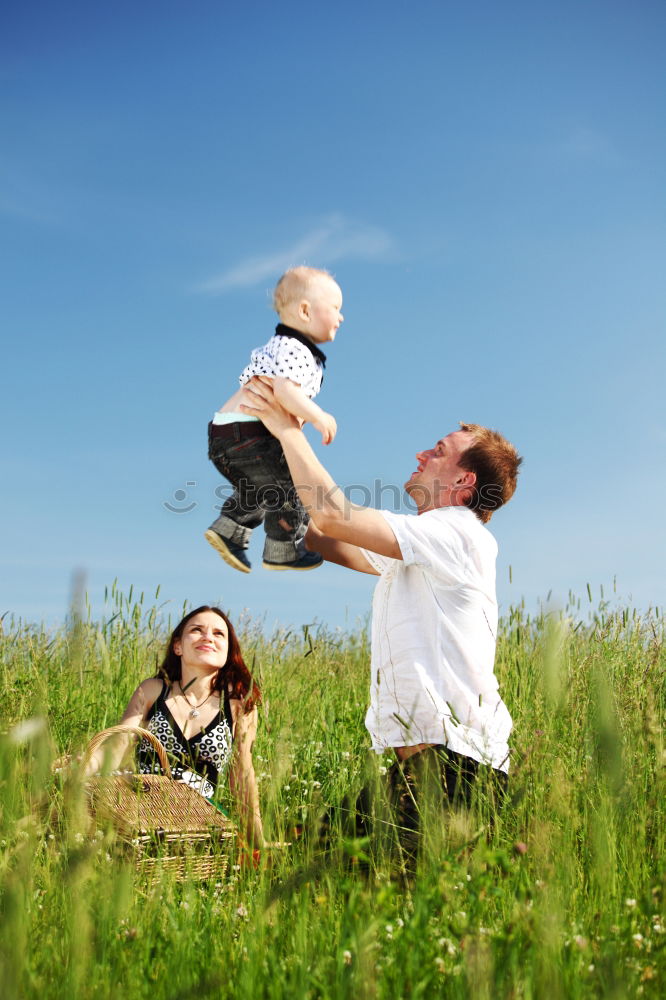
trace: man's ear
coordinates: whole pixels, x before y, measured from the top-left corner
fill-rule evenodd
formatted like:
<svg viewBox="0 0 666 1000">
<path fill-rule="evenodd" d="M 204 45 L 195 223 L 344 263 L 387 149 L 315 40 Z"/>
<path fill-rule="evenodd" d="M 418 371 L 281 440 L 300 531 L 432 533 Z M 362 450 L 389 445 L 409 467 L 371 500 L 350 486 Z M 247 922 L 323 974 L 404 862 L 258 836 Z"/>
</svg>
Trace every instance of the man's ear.
<svg viewBox="0 0 666 1000">
<path fill-rule="evenodd" d="M 472 488 L 476 486 L 477 476 L 473 471 L 461 469 L 456 479 L 455 487 L 465 487 Z"/>
<path fill-rule="evenodd" d="M 306 299 L 304 299 L 299 302 L 298 307 L 298 316 L 300 320 L 305 322 L 309 322 L 310 318 L 310 311 L 311 307 L 310 302 Z"/>
</svg>

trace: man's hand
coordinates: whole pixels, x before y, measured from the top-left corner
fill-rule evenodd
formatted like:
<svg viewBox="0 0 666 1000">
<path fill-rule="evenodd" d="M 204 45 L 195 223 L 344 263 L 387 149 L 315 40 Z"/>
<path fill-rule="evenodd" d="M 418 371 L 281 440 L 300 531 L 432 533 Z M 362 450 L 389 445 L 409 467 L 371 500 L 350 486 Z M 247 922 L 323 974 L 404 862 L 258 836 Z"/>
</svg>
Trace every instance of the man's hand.
<svg viewBox="0 0 666 1000">
<path fill-rule="evenodd" d="M 322 435 L 322 443 L 325 445 L 331 444 L 334 439 L 337 431 L 337 423 L 334 417 L 323 410 L 320 418 L 311 420 L 313 425 Z"/>
<path fill-rule="evenodd" d="M 288 412 L 276 399 L 270 379 L 266 379 L 260 376 L 254 376 L 244 385 L 244 389 L 253 395 L 252 405 L 240 404 L 240 411 L 258 417 L 276 438 L 280 438 L 281 433 L 290 428 L 300 428 L 300 422 L 297 417 Z"/>
</svg>

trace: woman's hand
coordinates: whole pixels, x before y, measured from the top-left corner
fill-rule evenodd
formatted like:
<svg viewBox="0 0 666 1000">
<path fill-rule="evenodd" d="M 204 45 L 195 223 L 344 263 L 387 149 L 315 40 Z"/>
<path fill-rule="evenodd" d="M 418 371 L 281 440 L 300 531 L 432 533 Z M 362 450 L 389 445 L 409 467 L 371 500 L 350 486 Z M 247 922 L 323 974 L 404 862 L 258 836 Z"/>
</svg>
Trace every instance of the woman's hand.
<svg viewBox="0 0 666 1000">
<path fill-rule="evenodd" d="M 290 428 L 300 428 L 300 421 L 280 405 L 275 396 L 270 379 L 265 379 L 260 376 L 254 376 L 244 385 L 244 389 L 253 396 L 252 405 L 240 404 L 240 410 L 249 415 L 259 417 L 274 437 L 279 438 L 282 432 Z"/>
</svg>

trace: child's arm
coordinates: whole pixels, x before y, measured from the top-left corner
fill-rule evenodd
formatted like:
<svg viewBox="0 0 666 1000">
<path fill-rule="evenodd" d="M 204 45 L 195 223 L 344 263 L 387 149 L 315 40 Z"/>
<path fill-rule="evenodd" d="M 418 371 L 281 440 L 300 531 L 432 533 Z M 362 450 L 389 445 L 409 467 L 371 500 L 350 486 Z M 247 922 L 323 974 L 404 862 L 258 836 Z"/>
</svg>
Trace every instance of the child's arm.
<svg viewBox="0 0 666 1000">
<path fill-rule="evenodd" d="M 273 391 L 275 396 L 284 409 L 293 415 L 312 424 L 322 435 L 322 444 L 330 444 L 335 437 L 337 430 L 337 423 L 332 415 L 324 411 L 320 407 L 307 397 L 299 385 L 284 377 L 274 377 L 272 381 Z"/>
</svg>

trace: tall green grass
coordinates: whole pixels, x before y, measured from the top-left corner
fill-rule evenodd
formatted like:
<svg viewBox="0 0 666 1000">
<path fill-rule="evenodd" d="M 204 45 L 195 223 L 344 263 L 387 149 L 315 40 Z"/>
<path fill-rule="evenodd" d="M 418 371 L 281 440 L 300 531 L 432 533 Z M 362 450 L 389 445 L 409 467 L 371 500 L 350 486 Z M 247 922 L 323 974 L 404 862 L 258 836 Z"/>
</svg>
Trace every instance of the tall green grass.
<svg viewBox="0 0 666 1000">
<path fill-rule="evenodd" d="M 234 857 L 229 874 L 215 882 L 177 884 L 167 878 L 152 888 L 137 879 L 130 864 L 117 859 L 109 834 L 88 838 L 76 789 L 51 768 L 55 756 L 80 750 L 92 734 L 117 720 L 138 681 L 153 672 L 170 628 L 157 603 L 111 588 L 106 618 L 93 622 L 84 606 L 58 631 L 5 619 L 0 640 L 0 788 L 2 997 L 29 998 L 377 997 L 548 998 L 663 996 L 666 991 L 666 924 L 663 913 L 665 854 L 664 619 L 657 609 L 643 616 L 602 603 L 584 616 L 575 600 L 563 612 L 531 616 L 518 606 L 502 621 L 496 670 L 515 723 L 509 799 L 499 817 L 489 817 L 482 803 L 471 815 L 448 824 L 430 823 L 416 878 L 406 880 L 385 841 L 357 842 L 349 825 L 332 823 L 329 851 L 323 852 L 315 831 L 323 814 L 338 816 L 365 781 L 380 783 L 390 760 L 369 755 L 363 721 L 368 689 L 369 646 L 364 630 L 349 634 L 311 625 L 266 636 L 250 620 L 241 626 L 243 649 L 265 692 L 255 758 L 268 837 L 293 844 L 253 867 Z"/>
</svg>

